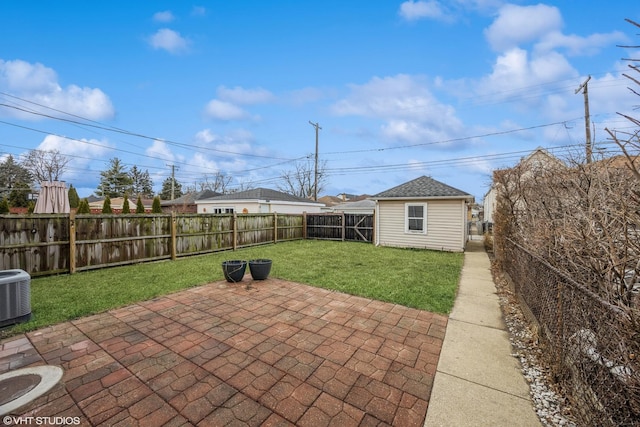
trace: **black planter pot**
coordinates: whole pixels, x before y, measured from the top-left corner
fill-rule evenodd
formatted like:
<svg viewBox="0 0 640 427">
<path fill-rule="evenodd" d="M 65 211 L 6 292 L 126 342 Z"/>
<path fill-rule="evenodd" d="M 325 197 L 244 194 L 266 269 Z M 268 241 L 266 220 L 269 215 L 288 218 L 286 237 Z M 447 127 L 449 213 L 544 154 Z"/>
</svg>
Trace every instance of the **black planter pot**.
<svg viewBox="0 0 640 427">
<path fill-rule="evenodd" d="M 271 269 L 272 264 L 272 260 L 268 259 L 257 259 L 249 261 L 249 267 L 251 275 L 254 280 L 263 280 L 267 279 Z"/>
<path fill-rule="evenodd" d="M 222 267 L 225 278 L 228 282 L 236 283 L 241 281 L 244 275 L 246 270 L 247 262 L 243 260 L 231 260 L 222 262 Z"/>
</svg>

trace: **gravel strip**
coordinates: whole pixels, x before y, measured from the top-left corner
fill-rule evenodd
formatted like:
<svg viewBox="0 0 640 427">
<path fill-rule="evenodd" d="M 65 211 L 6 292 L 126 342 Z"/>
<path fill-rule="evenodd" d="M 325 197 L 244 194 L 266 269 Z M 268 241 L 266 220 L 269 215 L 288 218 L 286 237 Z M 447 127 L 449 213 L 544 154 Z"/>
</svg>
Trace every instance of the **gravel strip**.
<svg viewBox="0 0 640 427">
<path fill-rule="evenodd" d="M 523 374 L 530 387 L 530 392 L 536 412 L 544 426 L 578 427 L 577 422 L 574 417 L 570 402 L 562 393 L 559 386 L 552 381 L 549 367 L 544 364 L 536 334 L 530 328 L 521 310 L 516 297 L 510 289 L 506 279 L 494 270 L 494 278 L 505 322 L 509 331 L 513 351 L 512 355 L 520 361 L 522 368 Z"/>
</svg>

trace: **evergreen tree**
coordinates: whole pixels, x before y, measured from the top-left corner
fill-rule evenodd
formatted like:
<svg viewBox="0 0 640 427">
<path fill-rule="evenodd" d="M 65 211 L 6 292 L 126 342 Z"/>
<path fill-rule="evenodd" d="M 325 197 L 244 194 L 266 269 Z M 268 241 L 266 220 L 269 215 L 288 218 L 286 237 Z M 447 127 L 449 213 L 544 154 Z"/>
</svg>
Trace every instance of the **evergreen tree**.
<svg viewBox="0 0 640 427">
<path fill-rule="evenodd" d="M 79 203 L 76 214 L 87 214 L 91 213 L 88 200 L 84 197 Z"/>
<path fill-rule="evenodd" d="M 162 213 L 161 205 L 161 201 L 159 196 L 155 196 L 157 197 L 154 197 L 152 205 L 152 213 Z"/>
<path fill-rule="evenodd" d="M 70 185 L 70 187 L 68 193 L 69 202 L 70 208 L 77 208 L 79 207 L 80 199 L 78 195 L 77 190 L 72 186 L 74 185 Z"/>
<path fill-rule="evenodd" d="M 128 197 L 129 196 L 125 193 L 123 202 L 122 211 L 123 214 L 129 214 L 131 213 L 130 208 Z"/>
<path fill-rule="evenodd" d="M 29 185 L 23 182 L 15 184 L 9 195 L 9 205 L 13 207 L 28 207 L 29 200 L 28 199 L 28 195 L 31 191 Z"/>
<path fill-rule="evenodd" d="M 7 214 L 10 212 L 9 208 L 9 204 L 7 199 L 3 197 L 0 201 L 0 214 Z"/>
<path fill-rule="evenodd" d="M 182 190 L 182 186 L 175 178 L 169 177 L 163 181 L 161 192 L 159 196 L 163 200 L 172 200 L 172 180 L 174 184 L 173 187 L 174 198 L 182 197 L 183 193 Z"/>
<path fill-rule="evenodd" d="M 139 214 L 144 214 L 145 212 L 145 208 L 142 201 L 141 196 L 138 196 L 136 204 L 136 213 Z"/>
<path fill-rule="evenodd" d="M 111 203 L 110 198 L 111 197 L 107 196 L 106 197 L 103 204 L 102 213 L 105 214 L 112 214 L 113 212 L 111 207 Z"/>
<path fill-rule="evenodd" d="M 13 156 L 9 155 L 5 159 L 4 161 L 0 162 L 0 198 L 4 197 L 8 198 L 13 189 L 17 188 L 31 188 L 33 183 L 33 177 L 29 171 L 14 160 Z"/>
<path fill-rule="evenodd" d="M 139 170 L 137 166 L 134 165 L 130 170 L 129 175 L 132 181 L 132 194 L 136 195 L 140 195 L 147 198 L 152 197 L 153 193 L 153 184 L 149 174 L 148 170 L 143 171 Z"/>
<path fill-rule="evenodd" d="M 96 192 L 97 196 L 119 197 L 123 196 L 127 192 L 131 193 L 132 184 L 132 180 L 119 158 L 114 158 L 110 160 L 110 168 L 104 171 L 100 172 L 101 177 L 99 186 Z"/>
</svg>

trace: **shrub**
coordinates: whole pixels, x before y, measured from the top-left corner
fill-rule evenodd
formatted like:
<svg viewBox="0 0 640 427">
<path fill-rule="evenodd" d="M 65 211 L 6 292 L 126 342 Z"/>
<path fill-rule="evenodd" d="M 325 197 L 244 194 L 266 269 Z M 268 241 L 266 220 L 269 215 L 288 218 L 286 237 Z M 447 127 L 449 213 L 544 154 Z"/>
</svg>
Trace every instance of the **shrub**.
<svg viewBox="0 0 640 427">
<path fill-rule="evenodd" d="M 86 198 L 80 201 L 76 212 L 78 214 L 87 214 L 91 213 L 88 201 Z"/>
<path fill-rule="evenodd" d="M 142 197 L 138 196 L 136 204 L 136 213 L 138 214 L 145 213 L 145 209 L 141 198 Z"/>
<path fill-rule="evenodd" d="M 152 209 L 152 213 L 162 213 L 160 197 L 158 196 L 156 196 L 153 200 Z"/>
<path fill-rule="evenodd" d="M 125 214 L 129 214 L 131 213 L 130 209 L 129 202 L 127 194 L 125 194 L 122 208 L 122 213 Z"/>
<path fill-rule="evenodd" d="M 113 213 L 109 196 L 106 196 L 106 197 L 103 204 L 102 213 L 105 214 L 111 214 Z"/>
</svg>

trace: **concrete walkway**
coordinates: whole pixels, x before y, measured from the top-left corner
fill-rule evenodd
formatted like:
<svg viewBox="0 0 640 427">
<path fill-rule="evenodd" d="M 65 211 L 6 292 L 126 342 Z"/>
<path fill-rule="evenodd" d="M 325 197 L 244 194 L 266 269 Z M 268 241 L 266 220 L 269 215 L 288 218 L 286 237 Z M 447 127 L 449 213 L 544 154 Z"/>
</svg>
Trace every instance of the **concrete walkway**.
<svg viewBox="0 0 640 427">
<path fill-rule="evenodd" d="M 467 247 L 458 294 L 447 325 L 445 337 L 437 369 L 425 423 L 425 427 L 446 426 L 474 426 L 511 427 L 515 425 L 520 427 L 541 426 L 529 395 L 529 387 L 522 374 L 520 364 L 513 356 L 508 332 L 504 323 L 495 286 L 490 270 L 490 261 L 480 240 L 472 240 Z"/>
</svg>

